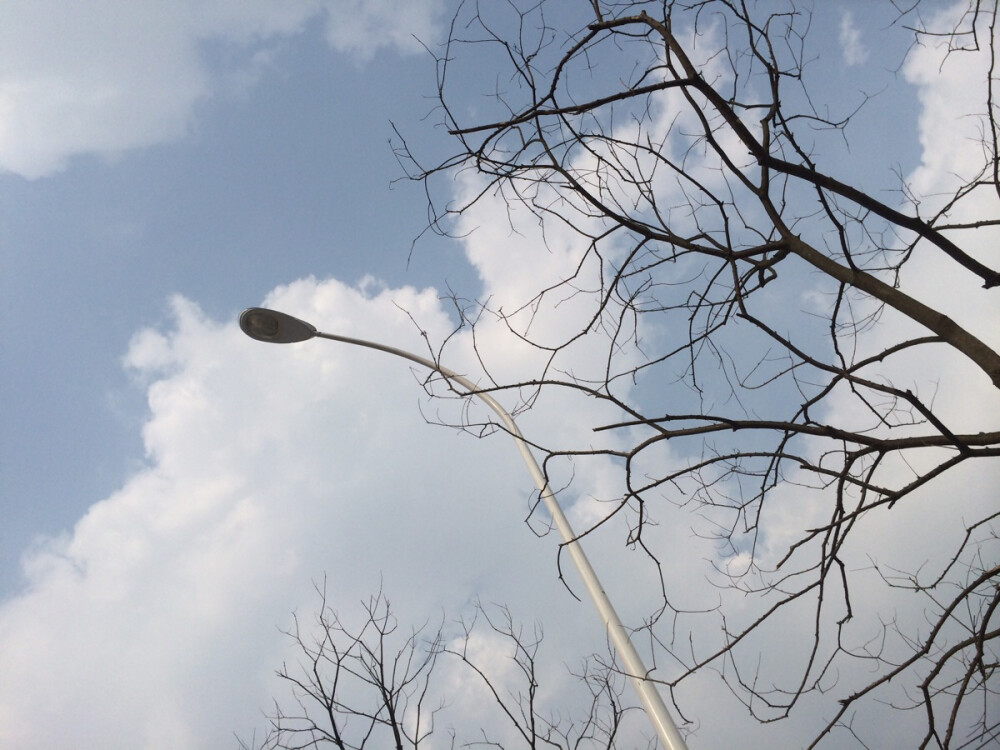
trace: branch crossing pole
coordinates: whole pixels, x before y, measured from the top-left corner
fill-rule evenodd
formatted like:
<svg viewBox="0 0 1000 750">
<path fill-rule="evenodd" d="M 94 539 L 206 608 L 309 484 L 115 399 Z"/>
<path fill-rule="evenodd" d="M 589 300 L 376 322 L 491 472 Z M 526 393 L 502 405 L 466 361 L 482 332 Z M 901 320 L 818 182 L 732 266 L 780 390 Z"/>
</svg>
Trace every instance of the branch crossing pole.
<svg viewBox="0 0 1000 750">
<path fill-rule="evenodd" d="M 648 679 L 649 673 L 609 599 L 529 447 L 511 415 L 489 394 L 481 391 L 473 382 L 430 359 L 390 346 L 365 340 L 318 331 L 313 325 L 283 313 L 262 308 L 248 308 L 240 315 L 240 328 L 251 338 L 270 343 L 293 343 L 317 337 L 385 352 L 421 365 L 440 374 L 451 383 L 462 387 L 465 396 L 474 396 L 487 405 L 499 418 L 515 442 L 551 517 L 625 667 L 626 672 L 665 750 L 687 750 L 686 744 L 669 714 L 655 683 Z"/>
</svg>

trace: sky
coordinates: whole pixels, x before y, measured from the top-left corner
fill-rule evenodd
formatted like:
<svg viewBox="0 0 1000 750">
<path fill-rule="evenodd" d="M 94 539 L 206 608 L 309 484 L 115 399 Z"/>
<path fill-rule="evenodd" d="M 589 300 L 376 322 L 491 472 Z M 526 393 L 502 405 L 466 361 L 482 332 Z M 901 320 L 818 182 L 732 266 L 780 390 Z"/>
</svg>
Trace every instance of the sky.
<svg viewBox="0 0 1000 750">
<path fill-rule="evenodd" d="M 451 335 L 457 321 L 447 295 L 515 303 L 572 267 L 579 249 L 550 237 L 549 252 L 527 221 L 512 232 L 503 208 L 490 201 L 463 220 L 472 232 L 460 241 L 427 235 L 425 193 L 406 179 L 393 153 L 394 125 L 429 162 L 449 148 L 434 111 L 435 66 L 427 50 L 442 42 L 455 5 L 442 0 L 243 0 L 39 3 L 5 0 L 0 13 L 0 383 L 0 748 L 218 748 L 257 730 L 280 687 L 273 673 L 290 654 L 283 627 L 318 604 L 313 585 L 326 577 L 329 599 L 346 613 L 381 586 L 404 623 L 465 616 L 475 601 L 509 604 L 516 618 L 545 625 L 551 696 L 572 681 L 561 667 L 605 645 L 596 615 L 559 583 L 555 540 L 531 509 L 533 486 L 512 444 L 500 433 L 480 440 L 453 425 L 487 419 L 480 407 L 452 398 L 429 398 L 417 368 L 383 354 L 320 341 L 270 348 L 242 336 L 235 320 L 244 306 L 265 305 L 288 311 L 331 331 L 380 341 L 424 354 Z M 866 2 L 821 3 L 816 18 L 820 74 L 831 106 L 851 101 L 861 89 L 884 91 L 860 117 L 841 174 L 888 187 L 895 167 L 929 194 L 961 169 L 972 140 L 952 137 L 972 99 L 960 69 L 944 66 L 936 50 L 915 50 L 900 69 L 904 49 L 879 43 L 881 26 Z M 735 702 L 698 680 L 684 703 L 699 724 L 690 747 L 723 747 L 758 737 L 783 747 L 809 733 L 811 714 L 766 728 L 748 722 Z M 648 571 L 599 534 L 587 550 L 626 621 L 641 617 Z M 917 267 L 914 284 L 995 343 L 997 304 L 968 302 L 961 279 L 930 265 Z M 601 414 L 553 394 L 520 418 L 524 433 L 573 443 Z M 485 325 L 475 345 L 492 369 L 512 375 L 531 371 L 536 358 L 500 327 Z M 677 591 L 697 602 L 700 583 L 685 576 L 685 560 L 712 556 L 680 517 L 672 527 Z M 448 367 L 474 376 L 478 365 L 466 331 L 450 340 Z M 593 462 L 573 478 L 574 486 L 613 487 L 614 465 Z M 493 85 L 492 71 L 471 66 L 467 79 L 469 106 Z M 571 519 L 582 526 L 595 510 L 583 491 L 568 495 Z M 559 332 L 572 322 L 574 307 L 566 303 L 538 323 Z M 988 479 L 970 479 L 970 508 L 987 501 Z M 475 187 L 468 176 L 454 177 L 454 197 Z M 971 383 L 961 399 L 992 398 Z M 590 365 L 585 341 L 574 355 L 581 368 Z M 988 408 L 977 413 L 985 425 L 997 412 Z M 928 376 L 964 378 L 961 369 Z"/>
</svg>

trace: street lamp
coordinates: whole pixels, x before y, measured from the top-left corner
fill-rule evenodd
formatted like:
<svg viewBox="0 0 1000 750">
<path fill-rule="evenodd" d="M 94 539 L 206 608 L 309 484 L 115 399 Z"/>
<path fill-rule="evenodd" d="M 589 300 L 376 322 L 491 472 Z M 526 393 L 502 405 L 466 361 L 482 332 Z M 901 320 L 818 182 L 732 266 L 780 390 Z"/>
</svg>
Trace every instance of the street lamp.
<svg viewBox="0 0 1000 750">
<path fill-rule="evenodd" d="M 495 413 L 513 438 L 538 489 L 541 497 L 600 616 L 618 653 L 665 750 L 687 750 L 686 745 L 671 717 L 654 682 L 648 679 L 648 672 L 598 579 L 578 540 L 513 418 L 490 394 L 481 391 L 476 384 L 434 361 L 394 347 L 361 339 L 318 331 L 313 325 L 281 312 L 260 308 L 247 308 L 240 316 L 240 326 L 244 333 L 256 340 L 271 343 L 293 343 L 315 338 L 322 338 L 386 352 L 419 364 L 440 374 L 451 383 L 461 386 L 465 394 L 477 397 Z"/>
</svg>

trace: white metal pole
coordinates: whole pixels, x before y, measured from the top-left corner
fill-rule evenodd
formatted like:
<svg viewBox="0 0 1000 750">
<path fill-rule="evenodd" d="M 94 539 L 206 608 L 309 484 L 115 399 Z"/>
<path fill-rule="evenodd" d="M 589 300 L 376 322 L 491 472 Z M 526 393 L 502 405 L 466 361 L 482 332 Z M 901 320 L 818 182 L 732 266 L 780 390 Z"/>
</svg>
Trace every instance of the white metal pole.
<svg viewBox="0 0 1000 750">
<path fill-rule="evenodd" d="M 427 358 L 390 346 L 361 339 L 316 331 L 314 336 L 386 352 L 417 363 L 439 373 L 449 381 L 458 384 L 465 390 L 465 394 L 477 397 L 497 414 L 513 438 L 583 582 L 607 629 L 613 645 L 623 661 L 625 669 L 665 750 L 687 750 L 686 744 L 673 721 L 654 682 L 648 680 L 648 671 L 609 599 L 529 447 L 511 415 L 489 394 L 479 390 L 478 386 L 466 378 Z"/>
</svg>

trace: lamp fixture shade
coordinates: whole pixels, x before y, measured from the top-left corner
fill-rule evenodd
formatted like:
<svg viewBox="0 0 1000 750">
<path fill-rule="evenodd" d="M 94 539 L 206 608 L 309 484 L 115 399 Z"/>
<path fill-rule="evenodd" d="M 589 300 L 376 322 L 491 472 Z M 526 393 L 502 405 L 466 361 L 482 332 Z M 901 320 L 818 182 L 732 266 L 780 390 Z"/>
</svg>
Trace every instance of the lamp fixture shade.
<svg viewBox="0 0 1000 750">
<path fill-rule="evenodd" d="M 318 330 L 311 324 L 284 313 L 263 308 L 252 307 L 243 311 L 239 320 L 241 330 L 247 335 L 255 340 L 271 343 L 291 343 L 303 341 L 313 338 Z"/>
</svg>

